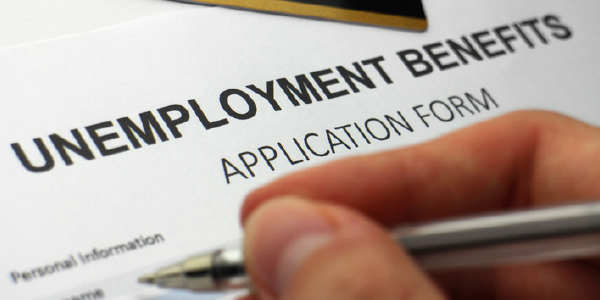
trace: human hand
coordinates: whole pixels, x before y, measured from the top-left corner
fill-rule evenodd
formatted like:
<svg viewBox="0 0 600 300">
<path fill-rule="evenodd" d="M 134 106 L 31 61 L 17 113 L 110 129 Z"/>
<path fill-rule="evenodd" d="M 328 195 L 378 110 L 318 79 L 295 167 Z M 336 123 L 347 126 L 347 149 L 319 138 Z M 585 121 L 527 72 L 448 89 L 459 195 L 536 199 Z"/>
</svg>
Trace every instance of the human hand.
<svg viewBox="0 0 600 300">
<path fill-rule="evenodd" d="M 428 274 L 424 273 L 390 237 L 385 228 L 402 224 L 484 212 L 543 205 L 565 204 L 571 201 L 600 198 L 600 129 L 555 114 L 543 112 L 517 112 L 484 122 L 421 145 L 367 156 L 348 158 L 284 177 L 250 194 L 244 203 L 241 218 L 246 230 L 245 253 L 249 273 L 257 287 L 257 295 L 248 296 L 255 299 L 341 299 L 600 299 L 600 260 L 569 261 L 519 266 L 507 266 Z"/>
</svg>

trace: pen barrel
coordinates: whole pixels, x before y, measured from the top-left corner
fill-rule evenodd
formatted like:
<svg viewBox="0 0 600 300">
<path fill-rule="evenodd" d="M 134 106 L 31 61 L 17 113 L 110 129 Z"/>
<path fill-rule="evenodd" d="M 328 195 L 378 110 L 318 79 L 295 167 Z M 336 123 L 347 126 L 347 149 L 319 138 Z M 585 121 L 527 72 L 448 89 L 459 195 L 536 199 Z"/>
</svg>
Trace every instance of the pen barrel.
<svg viewBox="0 0 600 300">
<path fill-rule="evenodd" d="M 411 252 L 411 254 L 422 268 L 428 271 L 436 271 L 500 265 L 513 265 L 557 261 L 567 259 L 587 258 L 600 256 L 600 232 L 588 234 L 575 235 L 553 238 L 545 238 L 526 241 L 495 244 L 482 246 L 434 251 L 421 251 Z"/>
<path fill-rule="evenodd" d="M 392 237 L 408 251 L 425 270 L 456 269 L 460 268 L 552 261 L 596 256 L 600 256 L 600 202 L 592 202 L 568 206 L 556 207 L 497 215 L 491 215 L 465 219 L 459 219 L 399 228 L 392 232 Z"/>
</svg>

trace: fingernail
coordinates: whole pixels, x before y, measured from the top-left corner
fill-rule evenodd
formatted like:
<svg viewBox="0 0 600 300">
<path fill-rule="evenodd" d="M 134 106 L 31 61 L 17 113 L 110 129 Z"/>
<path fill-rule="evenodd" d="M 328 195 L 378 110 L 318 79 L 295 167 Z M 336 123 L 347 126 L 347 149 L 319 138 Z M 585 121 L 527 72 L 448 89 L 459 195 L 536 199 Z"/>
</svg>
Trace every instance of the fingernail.
<svg viewBox="0 0 600 300">
<path fill-rule="evenodd" d="M 257 210 L 249 219 L 246 225 L 246 252 L 252 271 L 259 278 L 260 282 L 268 287 L 276 296 L 281 294 L 288 285 L 296 270 L 305 259 L 317 249 L 323 246 L 330 240 L 334 230 L 329 221 L 309 202 L 297 197 L 287 197 L 282 199 L 272 200 Z"/>
</svg>

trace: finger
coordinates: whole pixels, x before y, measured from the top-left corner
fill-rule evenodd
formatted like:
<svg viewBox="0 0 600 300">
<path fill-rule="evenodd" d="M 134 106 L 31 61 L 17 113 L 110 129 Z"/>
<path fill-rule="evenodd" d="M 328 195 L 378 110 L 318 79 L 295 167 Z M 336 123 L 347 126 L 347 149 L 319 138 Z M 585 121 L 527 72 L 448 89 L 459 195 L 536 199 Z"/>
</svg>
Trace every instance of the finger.
<svg viewBox="0 0 600 300">
<path fill-rule="evenodd" d="M 432 300 L 445 298 L 424 274 L 420 272 L 413 262 L 393 241 L 385 231 L 363 217 L 344 208 L 307 201 L 297 197 L 288 197 L 266 204 L 253 213 L 246 225 L 245 255 L 249 273 L 257 287 L 257 294 L 263 299 L 309 299 L 314 300 L 329 299 L 405 299 L 410 300 L 425 299 Z"/>
<path fill-rule="evenodd" d="M 600 273 L 597 267 L 590 264 L 579 262 L 558 262 L 544 264 L 528 265 L 513 267 L 498 267 L 486 269 L 444 273 L 433 275 L 436 281 L 452 299 L 472 300 L 485 299 L 496 299 L 500 300 L 509 299 L 529 300 L 538 299 L 600 299 Z"/>
<path fill-rule="evenodd" d="M 566 201 L 600 197 L 600 168 L 590 166 L 600 166 L 600 134 L 598 129 L 559 115 L 545 112 L 520 112 L 506 115 L 468 128 L 427 143 L 408 148 L 372 155 L 345 159 L 284 177 L 252 193 L 247 197 L 242 210 L 242 223 L 259 204 L 279 195 L 294 194 L 354 208 L 387 225 L 394 225 L 400 222 L 423 220 L 519 206 L 562 203 Z"/>
</svg>

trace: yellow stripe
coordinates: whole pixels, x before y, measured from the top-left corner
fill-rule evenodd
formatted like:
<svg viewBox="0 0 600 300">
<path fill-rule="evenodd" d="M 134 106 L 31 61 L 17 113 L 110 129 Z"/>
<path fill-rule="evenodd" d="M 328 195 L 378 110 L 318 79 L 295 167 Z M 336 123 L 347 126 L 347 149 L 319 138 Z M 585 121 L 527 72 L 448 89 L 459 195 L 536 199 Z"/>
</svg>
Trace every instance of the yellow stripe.
<svg viewBox="0 0 600 300">
<path fill-rule="evenodd" d="M 239 7 L 254 10 L 273 12 L 295 15 L 328 19 L 350 22 L 354 22 L 382 26 L 395 27 L 421 31 L 427 29 L 427 21 L 424 19 L 383 14 L 353 10 L 336 8 L 332 7 L 278 0 L 190 0 L 195 2 L 218 5 Z"/>
</svg>

